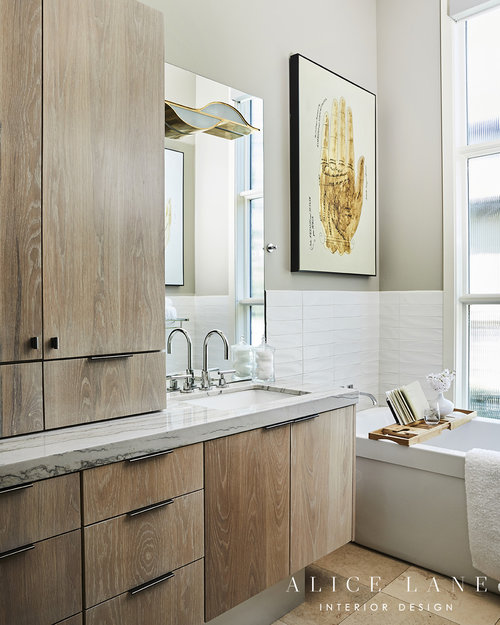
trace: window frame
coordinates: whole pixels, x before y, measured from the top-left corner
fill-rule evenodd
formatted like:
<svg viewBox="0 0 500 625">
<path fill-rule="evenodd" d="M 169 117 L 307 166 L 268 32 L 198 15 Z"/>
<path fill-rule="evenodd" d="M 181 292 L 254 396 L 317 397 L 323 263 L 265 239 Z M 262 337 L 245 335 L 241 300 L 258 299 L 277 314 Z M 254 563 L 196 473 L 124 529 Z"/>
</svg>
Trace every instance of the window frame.
<svg viewBox="0 0 500 625">
<path fill-rule="evenodd" d="M 236 166 L 235 185 L 236 205 L 236 260 L 235 283 L 235 295 L 236 337 L 242 336 L 250 343 L 260 342 L 260 337 L 252 337 L 251 329 L 252 323 L 252 306 L 264 306 L 264 292 L 260 298 L 250 294 L 251 286 L 252 258 L 251 200 L 261 199 L 264 203 L 264 193 L 263 188 L 251 189 L 251 166 L 252 161 L 251 148 L 251 135 L 247 135 L 237 140 L 235 160 Z M 253 97 L 245 95 L 234 99 L 235 105 L 245 118 L 251 122 L 249 105 Z"/>
<path fill-rule="evenodd" d="M 456 370 L 456 382 L 454 386 L 454 402 L 461 407 L 469 406 L 469 309 L 471 305 L 500 304 L 500 293 L 491 294 L 469 293 L 468 264 L 469 248 L 468 159 L 500 153 L 500 141 L 471 144 L 467 144 L 466 41 L 466 19 L 455 23 L 447 14 L 447 0 L 441 0 L 441 33 L 442 119 L 443 213 L 443 224 L 444 254 L 443 258 L 444 306 L 443 355 L 445 363 L 453 362 Z"/>
</svg>

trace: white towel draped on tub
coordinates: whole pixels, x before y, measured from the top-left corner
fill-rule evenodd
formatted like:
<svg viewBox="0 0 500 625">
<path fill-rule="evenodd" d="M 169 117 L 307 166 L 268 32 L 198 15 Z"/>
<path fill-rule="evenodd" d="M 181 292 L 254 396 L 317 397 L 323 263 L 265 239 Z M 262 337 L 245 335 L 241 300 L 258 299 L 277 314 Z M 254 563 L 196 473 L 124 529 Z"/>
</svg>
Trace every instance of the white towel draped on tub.
<svg viewBox="0 0 500 625">
<path fill-rule="evenodd" d="M 473 565 L 485 575 L 500 581 L 500 452 L 481 449 L 473 449 L 465 454 L 465 479 L 468 525 L 470 548 Z"/>
</svg>

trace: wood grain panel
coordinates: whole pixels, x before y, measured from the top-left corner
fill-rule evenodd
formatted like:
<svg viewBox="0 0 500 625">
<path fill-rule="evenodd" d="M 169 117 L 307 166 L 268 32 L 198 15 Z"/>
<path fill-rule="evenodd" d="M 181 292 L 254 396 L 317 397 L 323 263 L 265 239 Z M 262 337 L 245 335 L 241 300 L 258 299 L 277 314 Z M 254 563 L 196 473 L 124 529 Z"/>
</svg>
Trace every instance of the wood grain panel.
<svg viewBox="0 0 500 625">
<path fill-rule="evenodd" d="M 58 625 L 82 625 L 83 621 L 82 618 L 82 614 L 78 614 L 57 624 Z"/>
<path fill-rule="evenodd" d="M 45 357 L 54 358 L 159 350 L 164 348 L 164 121 L 164 84 L 163 14 L 133 0 L 44 0 L 43 24 L 44 28 L 43 53 L 44 72 L 43 129 L 43 248 Z M 52 349 L 49 340 L 57 335 L 60 349 Z"/>
<path fill-rule="evenodd" d="M 204 547 L 203 520 L 203 490 L 174 499 L 174 503 L 133 517 L 124 515 L 86 527 L 84 533 L 86 607 L 90 607 L 184 565 L 203 557 Z"/>
<path fill-rule="evenodd" d="M 42 362 L 5 365 L 0 365 L 0 437 L 5 437 L 39 431 L 43 429 L 43 401 L 42 378 Z"/>
<path fill-rule="evenodd" d="M 83 503 L 83 519 L 85 525 L 93 523 L 162 501 L 195 491 L 203 488 L 203 443 L 177 448 L 168 454 L 134 462 L 121 462 L 87 470 L 82 473 Z"/>
<path fill-rule="evenodd" d="M 80 611 L 82 602 L 81 593 L 81 542 L 80 529 L 63 535 L 36 543 L 35 548 L 29 551 L 0 560 L 1 591 L 0 596 L 0 623 L 7 625 L 51 625 Z"/>
<path fill-rule="evenodd" d="M 80 485 L 79 474 L 70 474 L 33 483 L 29 488 L 12 491 L 0 492 L 0 553 L 30 543 L 39 541 L 80 527 Z"/>
<path fill-rule="evenodd" d="M 271 430 L 260 429 L 205 442 L 205 521 L 206 543 L 205 568 L 206 590 L 206 620 L 208 621 L 276 583 L 288 575 L 289 535 L 290 426 L 286 426 Z"/>
<path fill-rule="evenodd" d="M 165 376 L 165 355 L 159 351 L 145 354 L 135 354 L 130 358 L 103 360 L 76 359 L 44 362 L 45 426 L 48 429 L 108 419 L 123 416 L 156 411 L 166 406 Z"/>
<path fill-rule="evenodd" d="M 175 571 L 175 576 L 169 580 L 133 596 L 126 593 L 92 608 L 86 612 L 86 625 L 158 625 L 162 623 L 176 625 L 200 625 L 204 622 L 203 613 L 203 560 L 199 560 Z"/>
<path fill-rule="evenodd" d="M 42 43 L 41 24 L 41 0 L 0 0 L 0 294 L 0 362 L 37 359 L 41 357 L 42 322 L 41 311 L 42 300 L 41 285 L 41 47 Z M 30 337 L 40 337 L 40 350 L 31 349 Z"/>
<path fill-rule="evenodd" d="M 353 498 L 355 423 L 353 406 L 321 414 L 318 418 L 293 425 L 291 433 L 291 515 L 290 548 L 290 573 L 294 573 L 315 560 L 329 553 L 351 540 L 353 528 Z"/>
</svg>

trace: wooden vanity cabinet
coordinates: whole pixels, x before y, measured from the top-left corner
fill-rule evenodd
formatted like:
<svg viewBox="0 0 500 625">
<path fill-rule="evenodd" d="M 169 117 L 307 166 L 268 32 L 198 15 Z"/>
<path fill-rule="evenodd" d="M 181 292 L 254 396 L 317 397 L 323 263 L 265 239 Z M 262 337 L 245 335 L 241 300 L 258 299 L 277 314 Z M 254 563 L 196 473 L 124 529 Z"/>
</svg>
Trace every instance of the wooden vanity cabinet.
<svg viewBox="0 0 500 625">
<path fill-rule="evenodd" d="M 267 429 L 263 428 L 205 442 L 205 521 L 206 543 L 205 561 L 206 597 L 206 621 L 210 620 L 273 585 L 288 575 L 289 570 L 290 476 L 290 426 Z"/>
<path fill-rule="evenodd" d="M 0 363 L 42 359 L 41 228 L 41 134 L 42 92 L 41 75 L 42 53 L 42 0 L 0 0 Z"/>
<path fill-rule="evenodd" d="M 206 539 L 205 569 L 206 587 L 206 621 L 214 618 L 351 540 L 353 536 L 353 498 L 355 423 L 353 406 L 288 422 L 279 427 L 273 426 L 209 441 L 205 445 L 205 517 Z"/>
<path fill-rule="evenodd" d="M 203 515 L 204 505 L 203 476 L 203 444 L 199 443 L 158 454 L 87 470 L 82 473 L 84 520 L 85 605 L 87 625 L 156 625 L 161 622 L 171 622 L 180 625 L 201 625 L 203 621 L 203 567 L 204 545 Z"/>
<path fill-rule="evenodd" d="M 0 0 L 0 365 L 44 359 L 44 376 L 59 380 L 57 385 L 52 384 L 45 407 L 49 428 L 159 410 L 165 407 L 165 359 L 142 356 L 164 350 L 164 37 L 163 14 L 135 0 Z M 132 365 L 155 390 L 146 389 L 138 402 L 127 393 L 128 379 L 125 364 L 123 377 L 112 379 L 119 366 L 107 367 L 94 358 L 128 358 L 132 355 L 143 362 Z M 1 437 L 40 430 L 43 425 L 17 397 L 13 415 L 0 413 Z M 69 379 L 77 391 L 73 398 L 76 407 L 67 413 L 57 393 L 64 394 Z M 23 370 L 24 379 L 41 375 L 41 363 Z M 75 358 L 86 361 L 75 379 Z M 42 388 L 36 388 L 38 406 L 43 406 Z M 0 368 L 0 384 L 7 374 Z M 0 407 L 4 404 L 0 387 Z"/>
<path fill-rule="evenodd" d="M 355 447 L 355 408 L 352 406 L 321 414 L 313 419 L 295 423 L 291 426 L 291 482 L 290 545 L 290 574 L 296 572 L 312 562 L 335 550 L 353 539 L 353 502 Z"/>
<path fill-rule="evenodd" d="M 82 606 L 80 504 L 79 474 L 72 474 L 0 490 L 0 623 L 20 625 L 51 625 L 81 612 Z M 68 625 L 76 625 L 77 621 L 70 621 Z"/>
<path fill-rule="evenodd" d="M 134 0 L 43 0 L 43 62 L 44 84 L 43 109 L 43 252 L 44 355 L 50 359 L 164 350 L 164 93 L 164 30 L 162 13 Z"/>
</svg>

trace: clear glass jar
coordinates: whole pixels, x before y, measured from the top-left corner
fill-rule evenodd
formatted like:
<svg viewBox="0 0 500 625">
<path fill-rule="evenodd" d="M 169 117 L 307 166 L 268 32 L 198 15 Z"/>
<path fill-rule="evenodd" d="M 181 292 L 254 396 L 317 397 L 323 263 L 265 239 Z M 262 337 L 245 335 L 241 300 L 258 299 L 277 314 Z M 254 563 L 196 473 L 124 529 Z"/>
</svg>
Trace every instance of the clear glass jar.
<svg viewBox="0 0 500 625">
<path fill-rule="evenodd" d="M 275 348 L 267 344 L 264 336 L 263 335 L 261 344 L 257 347 L 254 348 L 254 353 L 255 363 L 253 380 L 258 382 L 267 383 L 275 382 L 275 369 L 274 362 Z"/>
</svg>

